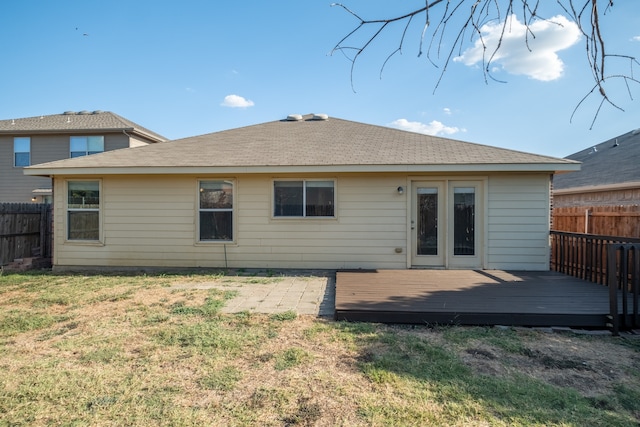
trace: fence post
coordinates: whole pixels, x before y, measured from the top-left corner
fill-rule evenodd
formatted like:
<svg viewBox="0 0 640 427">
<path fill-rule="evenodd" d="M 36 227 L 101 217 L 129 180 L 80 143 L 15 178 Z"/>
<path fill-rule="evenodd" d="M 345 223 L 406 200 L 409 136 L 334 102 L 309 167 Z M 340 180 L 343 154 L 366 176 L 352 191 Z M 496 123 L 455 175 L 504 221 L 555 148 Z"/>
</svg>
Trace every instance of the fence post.
<svg viewBox="0 0 640 427">
<path fill-rule="evenodd" d="M 634 328 L 640 327 L 639 295 L 640 291 L 640 245 L 634 245 L 632 270 L 632 286 L 633 304 L 632 308 L 633 312 L 631 322 Z"/>
<path fill-rule="evenodd" d="M 628 317 L 628 303 L 629 281 L 629 255 L 632 248 L 628 245 L 621 245 L 620 248 L 622 249 L 620 254 L 618 278 L 619 283 L 618 290 L 621 291 L 622 299 L 622 313 L 620 325 L 622 328 L 627 327 L 630 323 Z"/>
<path fill-rule="evenodd" d="M 564 235 L 560 234 L 562 235 L 559 235 L 559 245 L 558 258 L 560 262 L 556 261 L 556 265 L 560 265 L 559 266 L 556 271 L 558 271 L 566 274 L 565 265 L 565 250 L 564 246 L 565 242 Z"/>
<path fill-rule="evenodd" d="M 40 211 L 40 239 L 39 248 L 40 246 L 39 254 L 42 258 L 46 256 L 45 251 L 46 253 L 45 245 L 46 247 L 46 238 L 47 204 L 42 204 Z"/>
<path fill-rule="evenodd" d="M 619 324 L 618 305 L 617 290 L 618 286 L 617 273 L 617 251 L 622 247 L 621 245 L 609 244 L 607 258 L 607 284 L 609 288 L 610 318 L 610 323 L 609 325 L 614 336 L 619 336 Z"/>
<path fill-rule="evenodd" d="M 41 217 L 41 256 L 44 258 L 51 258 L 51 245 L 52 237 L 51 233 L 52 221 L 52 204 L 46 204 L 42 206 Z"/>
</svg>

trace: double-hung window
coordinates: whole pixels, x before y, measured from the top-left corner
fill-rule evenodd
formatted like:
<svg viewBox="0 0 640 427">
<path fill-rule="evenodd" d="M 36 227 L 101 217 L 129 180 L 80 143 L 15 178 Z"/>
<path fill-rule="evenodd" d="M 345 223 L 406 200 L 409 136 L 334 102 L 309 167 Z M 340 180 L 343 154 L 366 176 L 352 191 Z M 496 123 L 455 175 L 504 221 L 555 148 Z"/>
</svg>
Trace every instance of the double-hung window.
<svg viewBox="0 0 640 427">
<path fill-rule="evenodd" d="M 276 180 L 274 183 L 274 217 L 335 217 L 335 182 L 332 180 Z"/>
<path fill-rule="evenodd" d="M 68 189 L 67 208 L 67 218 L 68 240 L 93 241 L 100 241 L 100 182 L 95 180 L 89 181 L 69 181 L 67 185 Z"/>
<path fill-rule="evenodd" d="M 222 180 L 203 180 L 199 182 L 199 241 L 233 241 L 233 182 Z"/>
<path fill-rule="evenodd" d="M 104 152 L 104 136 L 72 136 L 70 139 L 70 157 L 73 158 L 78 157 Z"/>
<path fill-rule="evenodd" d="M 14 167 L 25 167 L 30 166 L 31 162 L 30 155 L 30 137 L 14 137 Z"/>
</svg>

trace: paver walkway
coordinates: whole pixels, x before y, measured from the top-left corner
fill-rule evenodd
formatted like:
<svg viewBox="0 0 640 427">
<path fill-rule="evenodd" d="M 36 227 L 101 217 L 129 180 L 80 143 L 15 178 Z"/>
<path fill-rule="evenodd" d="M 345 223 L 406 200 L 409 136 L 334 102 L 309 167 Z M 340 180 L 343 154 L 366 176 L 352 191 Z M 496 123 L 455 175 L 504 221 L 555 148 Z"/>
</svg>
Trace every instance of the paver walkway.
<svg viewBox="0 0 640 427">
<path fill-rule="evenodd" d="M 335 276 L 331 274 L 315 275 L 306 275 L 288 274 L 281 276 L 273 277 L 251 276 L 226 276 L 219 280 L 208 282 L 174 284 L 172 287 L 178 289 L 217 289 L 237 292 L 237 296 L 227 301 L 221 312 L 228 313 L 235 313 L 245 311 L 270 314 L 288 311 L 292 310 L 301 315 L 333 316 L 335 311 Z"/>
</svg>

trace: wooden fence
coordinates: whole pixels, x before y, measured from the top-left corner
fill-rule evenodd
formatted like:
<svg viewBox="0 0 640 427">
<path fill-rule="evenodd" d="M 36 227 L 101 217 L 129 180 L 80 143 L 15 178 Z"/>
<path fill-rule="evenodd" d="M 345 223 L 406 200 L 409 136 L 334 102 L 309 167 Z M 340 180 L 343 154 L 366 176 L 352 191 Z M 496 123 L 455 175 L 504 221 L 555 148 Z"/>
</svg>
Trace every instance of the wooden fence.
<svg viewBox="0 0 640 427">
<path fill-rule="evenodd" d="M 16 259 L 35 256 L 46 258 L 51 257 L 51 238 L 52 214 L 51 205 L 45 204 L 21 203 L 0 203 L 0 265 L 5 265 Z"/>
<path fill-rule="evenodd" d="M 580 233 L 611 236 L 622 236 L 632 238 L 640 238 L 640 205 L 622 205 L 620 206 L 602 206 L 580 207 L 558 207 L 553 209 L 552 216 L 552 226 L 553 230 L 574 233 Z"/>
</svg>

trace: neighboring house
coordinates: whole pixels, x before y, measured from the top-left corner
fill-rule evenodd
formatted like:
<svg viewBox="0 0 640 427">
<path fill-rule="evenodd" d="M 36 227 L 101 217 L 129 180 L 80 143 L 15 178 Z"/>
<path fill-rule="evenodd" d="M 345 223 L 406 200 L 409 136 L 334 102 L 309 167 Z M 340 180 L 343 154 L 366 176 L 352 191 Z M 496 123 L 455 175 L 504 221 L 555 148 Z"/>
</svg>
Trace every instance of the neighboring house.
<svg viewBox="0 0 640 427">
<path fill-rule="evenodd" d="M 560 231 L 594 234 L 632 238 L 640 238 L 640 128 L 568 156 L 568 159 L 582 162 L 581 172 L 555 175 L 553 181 L 553 230 Z"/>
<path fill-rule="evenodd" d="M 24 170 L 30 176 L 54 177 L 55 239 L 53 262 L 55 269 L 211 267 L 215 268 L 392 269 L 416 268 L 549 270 L 550 181 L 553 172 L 579 170 L 578 162 L 408 132 L 317 115 L 291 115 L 287 119 L 178 140 L 167 144 L 157 144 L 32 166 Z"/>
<path fill-rule="evenodd" d="M 640 205 L 640 128 L 625 134 L 611 139 L 566 157 L 567 159 L 579 161 L 583 164 L 580 172 L 555 175 L 553 183 L 553 195 L 554 207 L 562 208 L 567 207 L 582 207 L 603 206 Z"/>
<path fill-rule="evenodd" d="M 47 178 L 23 175 L 23 167 L 67 158 L 83 156 L 96 153 L 166 141 L 165 138 L 114 113 L 98 111 L 83 111 L 81 112 L 66 112 L 62 114 L 4 120 L 0 120 L 0 196 L 0 202 L 51 202 L 51 180 Z"/>
</svg>

